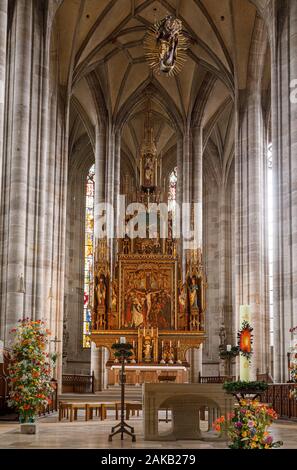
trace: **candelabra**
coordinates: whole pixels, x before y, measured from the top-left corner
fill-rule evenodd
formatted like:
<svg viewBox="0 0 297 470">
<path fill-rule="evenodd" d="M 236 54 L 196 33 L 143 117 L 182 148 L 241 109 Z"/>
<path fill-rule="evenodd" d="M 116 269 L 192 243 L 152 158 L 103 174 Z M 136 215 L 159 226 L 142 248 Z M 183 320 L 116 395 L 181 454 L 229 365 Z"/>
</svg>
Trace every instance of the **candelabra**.
<svg viewBox="0 0 297 470">
<path fill-rule="evenodd" d="M 121 389 L 121 418 L 119 423 L 111 429 L 111 433 L 109 436 L 109 441 L 112 441 L 112 437 L 117 434 L 121 434 L 121 440 L 123 440 L 123 435 L 126 434 L 132 437 L 132 442 L 136 442 L 136 437 L 134 433 L 134 428 L 129 425 L 125 422 L 125 386 L 126 380 L 125 367 L 125 363 L 127 359 L 131 357 L 133 353 L 131 351 L 133 348 L 132 344 L 126 343 L 126 338 L 121 337 L 119 343 L 112 344 L 112 348 L 116 351 L 114 355 L 120 359 L 121 367 L 120 379 Z"/>
</svg>

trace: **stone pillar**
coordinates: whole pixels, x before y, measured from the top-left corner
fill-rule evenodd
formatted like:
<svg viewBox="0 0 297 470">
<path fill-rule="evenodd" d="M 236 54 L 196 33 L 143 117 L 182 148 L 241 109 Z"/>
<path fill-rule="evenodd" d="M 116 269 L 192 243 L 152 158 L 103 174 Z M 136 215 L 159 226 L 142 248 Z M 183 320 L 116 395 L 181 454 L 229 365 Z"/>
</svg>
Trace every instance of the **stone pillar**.
<svg viewBox="0 0 297 470">
<path fill-rule="evenodd" d="M 179 250 L 178 252 L 180 256 L 182 252 L 181 224 L 181 213 L 182 209 L 183 191 L 183 154 L 182 137 L 180 136 L 177 140 L 176 153 L 177 151 L 177 182 L 176 199 L 179 209 L 177 220 L 177 225 L 179 228 L 179 235 L 178 233 L 180 243 L 178 245 Z"/>
<path fill-rule="evenodd" d="M 99 213 L 99 205 L 106 202 L 106 156 L 106 129 L 102 128 L 97 125 L 95 131 L 95 139 L 96 137 L 95 146 L 95 190 L 94 213 L 94 228 L 95 238 L 97 235 L 98 230 L 97 228 Z"/>
<path fill-rule="evenodd" d="M 8 341 L 8 332 L 17 322 L 20 317 L 25 314 L 24 307 L 26 295 L 30 295 L 29 286 L 32 280 L 31 273 L 26 268 L 27 218 L 27 211 L 34 208 L 28 206 L 29 202 L 28 195 L 28 172 L 30 153 L 31 105 L 31 84 L 33 28 L 32 22 L 33 1 L 18 0 L 14 6 L 13 19 L 9 41 L 10 52 L 9 57 L 10 66 L 9 81 L 9 93 L 11 97 L 8 107 L 7 143 L 5 149 L 6 153 L 6 175 L 7 187 L 5 193 L 7 199 L 3 238 L 1 237 L 7 248 L 3 265 L 7 262 L 7 267 L 3 274 L 2 292 L 3 298 L 3 306 L 5 313 L 6 333 L 5 340 Z M 21 274 L 24 279 L 24 287 L 26 294 L 21 292 Z M 11 192 L 9 185 L 14 186 Z"/>
<path fill-rule="evenodd" d="M 192 148 L 190 131 L 187 127 L 184 131 L 183 140 L 183 145 L 182 168 L 182 176 L 183 180 L 182 185 L 182 203 L 185 204 L 185 203 L 190 204 L 191 202 L 192 181 L 191 176 L 191 152 Z M 184 279 L 186 275 L 186 260 L 188 251 L 186 241 L 188 240 L 184 239 L 185 231 L 185 218 L 186 214 L 185 210 L 185 206 L 183 205 L 181 213 L 182 215 L 181 231 L 182 249 L 182 272 Z"/>
<path fill-rule="evenodd" d="M 297 196 L 297 95 L 296 91 L 297 83 L 297 1 L 289 1 L 273 0 L 269 6 L 272 16 L 271 26 L 272 64 L 272 115 L 272 140 L 274 200 L 274 298 L 274 379 L 278 382 L 288 380 L 287 365 L 287 355 L 292 337 L 289 329 L 297 325 Z"/>
<path fill-rule="evenodd" d="M 193 203 L 198 205 L 198 210 L 195 211 L 198 216 L 198 225 L 195 229 L 196 243 L 199 245 L 194 247 L 196 248 L 198 247 L 202 248 L 203 215 L 202 212 L 203 190 L 203 138 L 202 127 L 201 126 L 192 129 L 192 152 L 193 182 L 192 199 Z"/>
<path fill-rule="evenodd" d="M 202 158 L 203 150 L 202 143 L 203 143 L 202 126 L 191 129 L 191 152 L 190 157 L 192 160 L 192 177 L 189 181 L 190 186 L 189 189 L 189 196 L 192 203 L 195 204 L 195 209 L 196 221 L 199 225 L 194 226 L 195 233 L 194 240 L 193 249 L 202 248 L 202 230 L 203 232 L 202 218 L 203 182 L 203 173 Z M 199 378 L 199 372 L 202 373 L 202 344 L 199 349 L 193 349 L 191 357 L 192 381 L 197 383 Z"/>
<path fill-rule="evenodd" d="M 105 355 L 105 351 L 103 347 L 98 347 L 98 349 L 92 341 L 91 346 L 91 373 L 94 372 L 94 380 L 95 378 L 94 388 L 95 392 L 98 391 L 102 391 L 105 387 L 105 380 L 104 376 L 105 372 L 105 361 L 104 363 Z"/>
<path fill-rule="evenodd" d="M 202 343 L 199 348 L 192 348 L 190 351 L 190 383 L 198 383 L 199 381 L 199 372 L 202 376 Z"/>
<path fill-rule="evenodd" d="M 267 135 L 265 127 L 262 105 L 261 82 L 267 45 L 266 30 L 261 19 L 256 17 L 251 46 L 249 61 L 247 90 L 237 91 L 236 106 L 235 177 L 235 194 L 236 216 L 235 228 L 236 232 L 236 307 L 237 329 L 239 325 L 239 306 L 243 304 L 250 305 L 252 314 L 252 323 L 254 336 L 251 381 L 255 376 L 257 368 L 264 373 L 269 362 L 269 328 L 267 328 L 267 320 L 269 313 L 266 302 L 267 295 L 266 291 L 267 285 L 265 278 L 267 270 L 267 260 L 265 256 L 265 202 L 264 167 L 267 163 L 267 148 L 266 141 Z"/>
<path fill-rule="evenodd" d="M 95 227 L 95 238 L 97 233 L 98 213 L 98 205 L 106 202 L 110 202 L 110 198 L 108 194 L 110 190 L 110 184 L 109 175 L 107 172 L 107 139 L 106 128 L 97 126 L 96 129 L 95 158 L 95 201 L 94 205 L 95 209 L 94 225 Z M 97 348 L 95 344 L 91 342 L 91 371 L 94 371 L 95 381 L 95 391 L 103 390 L 104 386 L 104 372 L 105 368 L 104 353 L 104 348 L 101 347 Z"/>
<path fill-rule="evenodd" d="M 8 0 L 0 0 L 0 163 L 0 226 L 2 226 L 2 217 L 5 203 L 4 196 L 4 184 L 2 187 L 2 178 L 3 162 L 5 161 L 4 152 L 4 136 L 5 114 L 5 96 L 6 74 L 7 38 L 7 30 L 8 8 Z M 1 308 L 0 317 L 0 339 L 4 341 L 5 331 L 5 317 L 3 308 Z M 1 292 L 4 280 L 2 271 L 0 274 L 0 283 L 1 287 L 0 290 Z M 2 252 L 2 244 L 0 241 L 0 253 Z M 0 258 L 1 265 L 3 265 L 3 261 L 0 254 Z M 1 242 L 3 239 L 1 236 L 0 238 Z M 1 297 L 0 299 L 0 307 L 1 305 Z"/>
<path fill-rule="evenodd" d="M 220 322 L 225 326 L 227 335 L 227 344 L 236 345 L 233 335 L 235 328 L 232 316 L 232 288 L 233 284 L 232 279 L 232 214 L 233 201 L 232 196 L 233 174 L 231 178 L 223 176 L 223 180 L 218 191 L 218 204 L 219 208 L 218 212 L 219 224 L 218 242 L 219 262 L 219 306 Z"/>
<path fill-rule="evenodd" d="M 7 39 L 7 22 L 8 4 L 8 0 L 0 0 L 0 162 L 3 162 L 4 156 L 3 157 L 4 135 L 4 129 L 5 107 L 5 92 L 6 70 Z M 0 166 L 0 207 L 2 207 L 2 163 Z M 0 335 L 1 338 L 1 332 Z"/>
<path fill-rule="evenodd" d="M 121 156 L 121 134 L 118 130 L 115 137 L 115 159 L 114 182 L 114 231 L 113 254 L 113 266 L 115 266 L 117 254 L 117 228 L 119 224 L 119 212 L 120 206 L 119 208 L 120 185 L 120 178 Z M 112 277 L 114 272 L 111 272 Z"/>
</svg>

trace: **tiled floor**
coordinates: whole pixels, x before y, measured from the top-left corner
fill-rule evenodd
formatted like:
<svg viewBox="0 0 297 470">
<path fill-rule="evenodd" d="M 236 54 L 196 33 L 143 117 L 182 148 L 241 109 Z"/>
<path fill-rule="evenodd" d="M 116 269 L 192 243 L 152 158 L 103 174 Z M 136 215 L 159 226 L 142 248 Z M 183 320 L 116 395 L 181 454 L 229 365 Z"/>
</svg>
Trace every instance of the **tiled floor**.
<svg viewBox="0 0 297 470">
<path fill-rule="evenodd" d="M 135 417 L 128 422 L 135 427 L 137 442 L 132 443 L 130 438 L 126 437 L 122 443 L 118 436 L 114 438 L 112 443 L 108 442 L 108 436 L 112 425 L 116 424 L 112 416 L 103 422 L 96 418 L 92 421 L 85 422 L 81 414 L 77 422 L 72 423 L 65 421 L 59 423 L 56 416 L 48 417 L 39 421 L 39 432 L 35 435 L 26 435 L 20 434 L 18 423 L 0 423 L 0 448 L 69 448 L 86 448 L 132 448 L 161 449 L 168 448 L 203 449 L 225 448 L 227 443 L 221 442 L 190 441 L 192 440 L 162 442 L 156 441 L 152 442 L 148 441 L 144 441 L 142 429 L 142 418 Z M 272 426 L 272 432 L 275 440 L 281 440 L 285 443 L 282 448 L 292 448 L 297 449 L 297 422 L 285 421 L 280 420 Z M 160 432 L 166 432 L 170 427 L 170 423 L 160 422 Z"/>
</svg>

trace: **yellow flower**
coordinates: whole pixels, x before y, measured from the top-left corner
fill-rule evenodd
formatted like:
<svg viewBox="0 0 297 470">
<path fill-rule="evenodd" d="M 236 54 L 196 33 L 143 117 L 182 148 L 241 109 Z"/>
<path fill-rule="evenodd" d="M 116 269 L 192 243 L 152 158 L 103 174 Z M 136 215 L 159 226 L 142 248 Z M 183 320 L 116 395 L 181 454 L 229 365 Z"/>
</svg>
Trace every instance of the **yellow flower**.
<svg viewBox="0 0 297 470">
<path fill-rule="evenodd" d="M 247 436 L 247 432 L 245 431 L 242 432 L 242 437 L 246 437 Z"/>
</svg>

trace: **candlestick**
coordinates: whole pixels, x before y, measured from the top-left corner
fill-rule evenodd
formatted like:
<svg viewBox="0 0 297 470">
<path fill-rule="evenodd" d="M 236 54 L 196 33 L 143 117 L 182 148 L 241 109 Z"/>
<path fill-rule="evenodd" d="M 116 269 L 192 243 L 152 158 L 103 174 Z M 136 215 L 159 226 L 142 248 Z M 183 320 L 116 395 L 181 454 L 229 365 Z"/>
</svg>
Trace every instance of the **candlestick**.
<svg viewBox="0 0 297 470">
<path fill-rule="evenodd" d="M 248 359 L 240 353 L 240 380 L 249 382 L 250 380 L 250 363 Z M 251 310 L 249 305 L 241 305 L 240 308 L 240 328 L 241 328 L 244 321 L 246 321 L 250 323 L 251 319 Z"/>
</svg>

